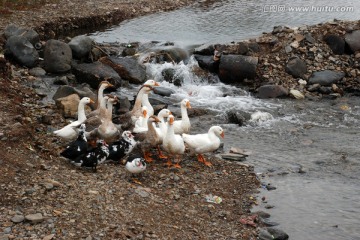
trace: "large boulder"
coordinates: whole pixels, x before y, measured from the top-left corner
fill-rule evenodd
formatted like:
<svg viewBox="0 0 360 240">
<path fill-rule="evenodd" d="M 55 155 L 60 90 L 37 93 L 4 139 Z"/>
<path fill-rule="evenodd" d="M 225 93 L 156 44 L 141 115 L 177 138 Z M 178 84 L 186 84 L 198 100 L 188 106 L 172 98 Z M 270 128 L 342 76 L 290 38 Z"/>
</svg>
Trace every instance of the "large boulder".
<svg viewBox="0 0 360 240">
<path fill-rule="evenodd" d="M 303 78 L 307 71 L 307 67 L 305 62 L 297 57 L 294 57 L 289 60 L 285 68 L 285 71 L 291 75 L 296 78 Z"/>
<path fill-rule="evenodd" d="M 77 81 L 81 83 L 85 83 L 89 84 L 92 88 L 97 89 L 101 81 L 107 80 L 117 88 L 121 86 L 121 82 L 122 80 L 116 71 L 112 68 L 111 67 L 100 62 L 93 62 L 95 63 L 90 63 L 74 64 L 72 69 L 74 74 L 76 77 Z"/>
<path fill-rule="evenodd" d="M 348 45 L 353 53 L 360 50 L 360 30 L 357 30 L 350 33 L 347 33 L 345 36 L 345 41 Z"/>
<path fill-rule="evenodd" d="M 6 42 L 5 47 L 5 51 L 4 53 L 7 58 L 11 58 L 18 62 L 20 64 L 30 68 L 34 67 L 37 63 L 39 58 L 39 54 L 38 53 L 34 47 L 28 40 L 28 39 L 23 36 L 14 35 L 9 38 Z"/>
<path fill-rule="evenodd" d="M 226 112 L 227 118 L 228 123 L 238 124 L 239 126 L 243 126 L 245 123 L 251 119 L 251 115 L 248 113 L 243 111 L 237 110 L 228 110 L 230 111 Z"/>
<path fill-rule="evenodd" d="M 276 98 L 285 97 L 288 95 L 289 91 L 284 87 L 280 85 L 264 85 L 258 88 L 258 97 L 263 99 L 268 98 Z"/>
<path fill-rule="evenodd" d="M 181 75 L 176 74 L 176 70 L 172 68 L 166 68 L 162 70 L 161 75 L 163 76 L 164 80 L 170 83 L 172 83 L 176 86 L 181 86 L 184 81 L 183 76 Z"/>
<path fill-rule="evenodd" d="M 54 73 L 61 73 L 69 71 L 71 68 L 72 55 L 72 51 L 68 44 L 58 40 L 50 40 L 46 42 L 44 50 L 44 68 L 47 72 Z"/>
<path fill-rule="evenodd" d="M 99 61 L 107 65 L 116 71 L 116 72 L 122 79 L 127 80 L 132 83 L 139 84 L 143 84 L 146 80 L 146 70 L 144 66 L 139 64 L 135 58 L 131 57 L 120 57 L 122 58 L 114 57 L 104 57 L 99 59 Z"/>
<path fill-rule="evenodd" d="M 325 70 L 323 71 L 313 72 L 313 73 L 310 77 L 308 83 L 311 84 L 319 84 L 323 86 L 331 86 L 332 84 L 337 82 L 342 79 L 345 75 L 345 73 L 343 72 L 338 72 L 329 70 Z"/>
<path fill-rule="evenodd" d="M 19 27 L 13 24 L 8 24 L 10 25 L 7 25 L 4 31 L 4 36 L 5 34 L 6 39 L 8 39 L 13 36 L 21 36 L 26 38 L 29 42 L 35 46 L 35 44 L 39 43 L 40 39 L 39 35 L 35 30 L 28 28 Z"/>
<path fill-rule="evenodd" d="M 175 91 L 169 88 L 163 87 L 154 87 L 154 90 L 153 90 L 155 94 L 157 94 L 161 96 L 165 96 L 168 97 L 175 93 Z"/>
<path fill-rule="evenodd" d="M 335 54 L 341 55 L 344 54 L 345 48 L 345 42 L 343 38 L 337 35 L 333 34 L 330 34 L 324 37 L 324 41 L 325 41 L 333 52 Z"/>
<path fill-rule="evenodd" d="M 167 47 L 166 49 L 162 49 L 158 54 L 162 55 L 163 61 L 169 62 L 173 62 L 178 63 L 182 61 L 184 61 L 189 58 L 189 55 L 187 51 L 181 48 L 175 47 L 171 46 L 173 47 Z"/>
<path fill-rule="evenodd" d="M 78 36 L 73 38 L 72 38 L 70 42 L 68 43 L 72 51 L 74 57 L 78 59 L 80 59 L 87 58 L 89 55 L 92 49 L 92 45 L 93 41 L 90 37 L 86 36 Z"/>
<path fill-rule="evenodd" d="M 258 62 L 258 58 L 249 56 L 237 55 L 222 55 L 221 60 L 220 58 L 219 72 L 218 74 L 221 81 L 227 83 L 239 83 L 245 79 L 254 79 L 256 76 L 256 70 Z"/>
<path fill-rule="evenodd" d="M 56 105 L 61 112 L 62 114 L 65 118 L 69 117 L 72 118 L 76 118 L 77 114 L 78 106 L 80 99 L 80 97 L 76 94 L 72 94 L 70 95 L 62 98 L 58 98 L 55 102 L 56 102 Z"/>
</svg>

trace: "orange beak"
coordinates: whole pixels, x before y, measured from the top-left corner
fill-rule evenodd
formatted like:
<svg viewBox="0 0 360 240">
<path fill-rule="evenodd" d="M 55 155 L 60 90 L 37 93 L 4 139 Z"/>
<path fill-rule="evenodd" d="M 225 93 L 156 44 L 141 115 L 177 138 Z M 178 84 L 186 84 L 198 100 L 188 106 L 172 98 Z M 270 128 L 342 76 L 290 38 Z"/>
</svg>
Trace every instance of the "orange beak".
<svg viewBox="0 0 360 240">
<path fill-rule="evenodd" d="M 155 86 L 160 86 L 160 83 L 159 82 L 155 82 Z"/>
<path fill-rule="evenodd" d="M 169 123 L 171 126 L 174 122 L 174 117 L 173 117 L 169 119 Z"/>
<path fill-rule="evenodd" d="M 143 110 L 143 117 L 146 117 L 147 113 L 147 111 L 145 110 Z"/>
<path fill-rule="evenodd" d="M 110 83 L 108 83 L 107 87 L 114 87 L 114 85 Z"/>
<path fill-rule="evenodd" d="M 90 98 L 90 103 L 92 104 L 96 103 L 91 99 Z"/>
<path fill-rule="evenodd" d="M 192 108 L 191 107 L 189 100 L 186 104 L 187 109 L 188 108 Z"/>
<path fill-rule="evenodd" d="M 220 134 L 221 138 L 224 138 L 224 132 L 223 132 Z"/>
</svg>

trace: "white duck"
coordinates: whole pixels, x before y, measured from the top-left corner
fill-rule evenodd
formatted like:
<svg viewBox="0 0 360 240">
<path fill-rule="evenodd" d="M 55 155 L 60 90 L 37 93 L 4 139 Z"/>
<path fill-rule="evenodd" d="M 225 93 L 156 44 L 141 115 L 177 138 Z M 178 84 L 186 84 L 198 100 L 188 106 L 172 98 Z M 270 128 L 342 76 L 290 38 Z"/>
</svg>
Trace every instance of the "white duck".
<svg viewBox="0 0 360 240">
<path fill-rule="evenodd" d="M 183 139 L 187 146 L 197 154 L 198 161 L 203 163 L 208 166 L 212 165 L 210 162 L 206 161 L 202 154 L 208 152 L 212 152 L 218 149 L 221 143 L 220 138 L 224 138 L 224 130 L 219 126 L 213 126 L 209 129 L 208 133 L 202 134 L 191 135 L 187 134 L 182 134 Z"/>
<path fill-rule="evenodd" d="M 149 116 L 155 115 L 154 114 L 154 110 L 151 104 L 150 104 L 148 96 L 150 92 L 148 92 L 144 94 L 142 98 L 142 103 L 141 101 L 142 106 L 146 106 L 147 107 Z M 142 85 L 152 86 L 150 87 L 159 86 L 161 85 L 157 82 L 153 80 L 148 80 Z"/>
<path fill-rule="evenodd" d="M 191 123 L 190 125 L 190 120 L 188 116 L 187 109 L 190 108 L 191 108 L 190 101 L 187 99 L 183 99 L 181 102 L 181 120 L 176 120 L 174 123 L 174 130 L 175 134 L 189 133 L 190 131 Z"/>
<path fill-rule="evenodd" d="M 84 97 L 79 101 L 78 108 L 78 117 L 76 121 L 72 122 L 61 129 L 54 131 L 53 133 L 58 136 L 68 140 L 74 140 L 78 135 L 77 129 L 76 128 L 85 122 L 86 118 L 85 111 L 85 105 L 90 103 L 94 103 L 95 102 L 88 97 Z"/>
<path fill-rule="evenodd" d="M 148 127 L 147 122 L 149 118 L 148 112 L 147 112 L 148 110 L 146 106 L 143 106 L 142 109 L 142 116 L 141 116 L 136 120 L 134 130 L 133 128 L 133 133 L 139 133 L 146 132 L 148 131 Z"/>
<path fill-rule="evenodd" d="M 172 114 L 170 110 L 168 109 L 162 109 L 158 114 L 158 120 L 159 118 L 160 122 L 158 122 L 158 127 L 155 127 L 156 132 L 159 137 L 159 138 L 163 139 L 164 135 L 165 136 L 167 129 L 167 127 L 164 119 L 168 117 L 171 113 Z"/>
<path fill-rule="evenodd" d="M 173 115 L 169 115 L 167 125 L 167 131 L 165 136 L 164 136 L 162 145 L 164 149 L 169 155 L 167 165 L 170 166 L 172 165 L 170 157 L 174 157 L 177 159 L 176 163 L 173 167 L 180 168 L 182 167 L 179 164 L 181 160 L 181 156 L 185 151 L 185 147 L 184 142 L 181 136 L 177 134 L 174 133 L 174 117 Z"/>
</svg>

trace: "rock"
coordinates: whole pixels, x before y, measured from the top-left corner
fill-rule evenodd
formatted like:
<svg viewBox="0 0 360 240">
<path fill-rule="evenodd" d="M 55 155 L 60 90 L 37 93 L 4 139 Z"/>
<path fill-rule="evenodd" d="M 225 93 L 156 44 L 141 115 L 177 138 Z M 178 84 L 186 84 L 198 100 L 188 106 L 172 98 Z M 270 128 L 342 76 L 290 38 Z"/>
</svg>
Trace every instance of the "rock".
<svg viewBox="0 0 360 240">
<path fill-rule="evenodd" d="M 230 153 L 226 153 L 228 154 L 221 154 L 221 157 L 226 160 L 237 161 L 242 161 L 246 160 L 246 155 L 238 154 Z"/>
<path fill-rule="evenodd" d="M 128 112 L 130 110 L 131 104 L 128 98 L 124 96 L 118 96 L 119 100 L 119 105 L 120 107 L 115 111 L 119 114 L 122 114 Z"/>
<path fill-rule="evenodd" d="M 111 67 L 101 62 L 93 62 L 95 63 L 90 63 L 74 64 L 73 67 L 73 72 L 79 82 L 83 82 L 89 84 L 93 89 L 97 89 L 101 81 L 107 80 L 117 88 L 121 86 L 122 79 L 120 77 L 116 71 Z"/>
<path fill-rule="evenodd" d="M 144 198 L 148 198 L 150 195 L 150 193 L 149 192 L 142 189 L 143 188 L 138 188 L 134 190 L 136 191 L 135 192 L 140 196 Z"/>
<path fill-rule="evenodd" d="M 138 59 L 136 59 L 132 57 L 104 57 L 99 59 L 100 62 L 109 66 L 117 72 L 117 73 L 122 79 L 127 80 L 131 83 L 140 84 L 144 83 L 146 80 L 146 70 L 144 66 L 139 64 L 137 60 Z"/>
<path fill-rule="evenodd" d="M 290 45 L 286 45 L 284 48 L 286 53 L 288 53 L 292 52 L 292 47 Z"/>
<path fill-rule="evenodd" d="M 304 99 L 305 97 L 299 90 L 291 89 L 289 92 L 290 95 L 297 99 Z"/>
<path fill-rule="evenodd" d="M 50 40 L 46 42 L 44 50 L 44 68 L 47 72 L 54 73 L 61 73 L 69 71 L 71 68 L 72 55 L 72 51 L 68 44 L 58 40 Z"/>
<path fill-rule="evenodd" d="M 97 96 L 91 89 L 86 86 L 81 85 L 77 87 L 76 88 L 71 86 L 65 85 L 61 86 L 59 86 L 53 97 L 54 102 L 55 101 L 60 98 L 66 97 L 73 94 L 77 94 L 80 98 L 80 99 L 84 97 L 88 97 L 95 100 L 97 97 Z"/>
<path fill-rule="evenodd" d="M 345 41 L 348 46 L 349 46 L 353 53 L 354 53 L 360 50 L 360 30 L 357 30 L 350 33 L 345 34 Z"/>
<path fill-rule="evenodd" d="M 310 33 L 306 33 L 305 36 L 305 40 L 310 43 L 313 44 L 317 41 L 312 37 L 312 35 Z"/>
<path fill-rule="evenodd" d="M 337 35 L 333 34 L 330 34 L 326 36 L 325 35 L 324 40 L 328 45 L 333 52 L 334 54 L 338 54 L 339 55 L 344 54 L 345 48 L 345 42 L 343 38 Z"/>
<path fill-rule="evenodd" d="M 261 50 L 261 48 L 259 44 L 255 42 L 251 42 L 249 43 L 248 44 L 249 50 L 255 53 L 260 52 Z"/>
<path fill-rule="evenodd" d="M 187 60 L 189 57 L 189 55 L 187 51 L 181 48 L 180 48 L 172 46 L 165 48 L 156 53 L 159 57 L 160 58 L 160 62 L 170 62 L 179 63 L 179 62 Z"/>
<path fill-rule="evenodd" d="M 313 73 L 309 79 L 308 83 L 311 84 L 319 84 L 323 86 L 331 86 L 332 84 L 337 82 L 342 79 L 345 75 L 345 73 L 328 70 L 324 70 L 324 71 L 313 72 Z"/>
<path fill-rule="evenodd" d="M 156 94 L 161 95 L 159 96 L 164 96 L 169 97 L 170 95 L 175 93 L 175 91 L 169 88 L 161 87 L 154 87 L 153 93 L 154 92 Z"/>
<path fill-rule="evenodd" d="M 307 71 L 307 67 L 305 62 L 299 58 L 297 57 L 293 57 L 295 58 L 291 58 L 286 65 L 285 70 L 285 71 L 291 75 L 296 78 L 303 78 Z"/>
<path fill-rule="evenodd" d="M 12 58 L 17 62 L 20 64 L 30 68 L 34 67 L 38 63 L 39 55 L 38 53 L 32 44 L 23 36 L 18 36 L 14 35 L 16 36 L 12 36 L 6 41 L 4 55 L 8 58 Z"/>
<path fill-rule="evenodd" d="M 248 53 L 249 49 L 249 47 L 247 43 L 245 42 L 239 42 L 236 47 L 236 54 L 242 55 L 246 55 Z"/>
<path fill-rule="evenodd" d="M 6 39 L 8 39 L 13 36 L 21 36 L 27 39 L 31 44 L 35 46 L 35 44 L 39 43 L 40 39 L 39 35 L 35 30 L 28 28 L 19 27 L 13 24 L 8 24 L 10 25 L 7 25 L 4 31 L 4 36 L 5 34 Z"/>
<path fill-rule="evenodd" d="M 167 69 L 163 69 L 161 73 L 165 81 L 172 83 L 176 86 L 181 86 L 184 80 L 183 80 L 182 76 L 177 76 L 176 73 L 175 69 L 171 68 L 165 68 Z"/>
<path fill-rule="evenodd" d="M 211 55 L 211 57 L 214 53 L 214 46 L 211 44 L 205 44 L 200 46 L 196 48 L 195 47 L 193 54 L 202 55 Z"/>
<path fill-rule="evenodd" d="M 64 117 L 69 117 L 73 118 L 77 117 L 78 103 L 79 105 L 80 97 L 76 94 L 72 94 L 68 96 L 56 99 L 56 105 L 61 112 Z"/>
<path fill-rule="evenodd" d="M 252 116 L 248 113 L 241 111 L 235 110 L 231 110 L 226 113 L 228 121 L 228 123 L 232 123 L 237 124 L 240 126 L 243 126 L 251 117 Z"/>
<path fill-rule="evenodd" d="M 209 71 L 210 72 L 214 73 L 218 72 L 219 66 L 219 62 L 215 62 L 213 59 L 213 56 L 193 55 L 198 62 L 199 66 L 203 69 L 205 69 Z"/>
<path fill-rule="evenodd" d="M 288 90 L 284 87 L 280 85 L 264 85 L 258 88 L 258 97 L 261 98 L 275 98 L 284 97 L 288 95 Z"/>
<path fill-rule="evenodd" d="M 285 240 L 289 239 L 289 235 L 287 234 L 283 231 L 277 228 L 269 227 L 267 228 L 261 228 L 259 234 L 259 239 L 262 240 Z"/>
<path fill-rule="evenodd" d="M 41 77 L 46 75 L 46 71 L 42 68 L 40 67 L 37 67 L 33 68 L 29 70 L 29 74 L 36 77 Z"/>
<path fill-rule="evenodd" d="M 51 234 L 46 236 L 41 240 L 50 240 L 54 238 L 55 236 L 55 234 Z"/>
<path fill-rule="evenodd" d="M 15 223 L 19 223 L 24 221 L 25 219 L 26 218 L 22 215 L 15 215 L 15 216 L 11 218 L 11 221 Z"/>
<path fill-rule="evenodd" d="M 219 72 L 218 74 L 221 81 L 225 83 L 238 83 L 245 79 L 254 79 L 256 76 L 256 70 L 258 62 L 258 58 L 249 56 L 237 55 L 222 55 L 221 60 L 220 58 Z"/>
<path fill-rule="evenodd" d="M 77 36 L 71 39 L 71 40 L 68 44 L 70 47 L 72 51 L 73 56 L 78 59 L 80 59 L 87 58 L 89 55 L 92 49 L 92 45 L 93 41 L 90 37 L 82 35 L 83 36 Z"/>
<path fill-rule="evenodd" d="M 25 216 L 25 219 L 31 223 L 34 224 L 42 222 L 44 219 L 44 218 L 41 213 L 38 213 L 34 214 L 30 214 Z"/>
</svg>

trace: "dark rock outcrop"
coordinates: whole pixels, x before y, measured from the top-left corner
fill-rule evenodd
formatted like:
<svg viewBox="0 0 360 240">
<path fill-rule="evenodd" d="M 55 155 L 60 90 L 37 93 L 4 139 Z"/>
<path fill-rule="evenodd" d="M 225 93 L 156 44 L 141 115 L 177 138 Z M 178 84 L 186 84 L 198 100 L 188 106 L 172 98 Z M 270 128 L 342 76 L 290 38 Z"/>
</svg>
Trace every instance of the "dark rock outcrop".
<svg viewBox="0 0 360 240">
<path fill-rule="evenodd" d="M 74 57 L 78 59 L 80 59 L 87 58 L 89 55 L 91 51 L 92 47 L 92 42 L 93 42 L 91 38 L 87 36 L 76 36 L 68 43 L 72 51 Z"/>
<path fill-rule="evenodd" d="M 46 42 L 44 50 L 44 68 L 47 72 L 54 73 L 63 73 L 69 71 L 71 68 L 72 55 L 72 51 L 68 44 L 58 40 L 50 40 Z"/>
<path fill-rule="evenodd" d="M 256 76 L 256 70 L 258 62 L 258 58 L 249 56 L 237 55 L 222 55 L 221 60 L 220 58 L 219 72 L 218 74 L 221 81 L 227 83 L 241 83 L 245 79 L 254 79 Z"/>
<path fill-rule="evenodd" d="M 10 37 L 7 41 L 5 45 L 5 49 L 4 54 L 6 58 L 13 59 L 20 64 L 30 68 L 34 67 L 38 64 L 39 55 L 34 46 L 30 43 L 26 37 L 22 36 L 15 35 Z"/>
<path fill-rule="evenodd" d="M 309 79 L 309 84 L 319 84 L 323 86 L 331 86 L 332 84 L 337 82 L 345 76 L 345 73 L 328 70 L 326 70 L 322 71 L 314 72 Z"/>
<path fill-rule="evenodd" d="M 121 86 L 122 79 L 120 77 L 116 71 L 112 68 L 111 67 L 100 62 L 93 62 L 95 63 L 90 63 L 74 64 L 73 67 L 73 72 L 78 82 L 85 83 L 89 84 L 92 88 L 97 89 L 101 81 L 107 80 L 117 88 Z"/>
<path fill-rule="evenodd" d="M 127 80 L 132 83 L 139 84 L 143 84 L 146 80 L 146 70 L 144 66 L 139 64 L 137 60 L 135 58 L 131 57 L 120 57 L 122 58 L 114 57 L 104 57 L 99 60 L 99 61 L 107 65 L 113 69 L 122 79 Z"/>
<path fill-rule="evenodd" d="M 324 37 L 324 41 L 325 41 L 333 52 L 334 54 L 338 54 L 339 55 L 344 54 L 345 48 L 345 43 L 344 39 L 339 36 L 338 36 L 334 34 L 330 34 Z"/>
<path fill-rule="evenodd" d="M 350 33 L 347 33 L 345 36 L 345 41 L 346 43 L 349 47 L 353 53 L 360 50 L 360 30 L 357 30 Z"/>
<path fill-rule="evenodd" d="M 13 36 L 21 36 L 25 38 L 32 44 L 35 46 L 40 40 L 39 34 L 34 30 L 29 28 L 27 28 L 19 27 L 13 24 L 9 24 L 6 28 L 5 27 L 4 34 L 7 40 L 8 39 Z"/>
</svg>

